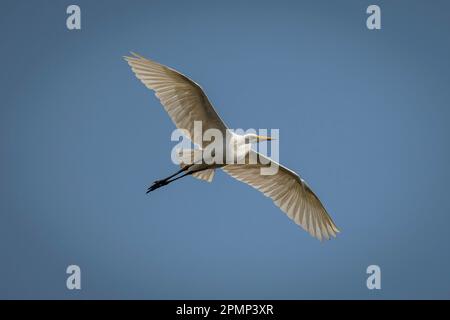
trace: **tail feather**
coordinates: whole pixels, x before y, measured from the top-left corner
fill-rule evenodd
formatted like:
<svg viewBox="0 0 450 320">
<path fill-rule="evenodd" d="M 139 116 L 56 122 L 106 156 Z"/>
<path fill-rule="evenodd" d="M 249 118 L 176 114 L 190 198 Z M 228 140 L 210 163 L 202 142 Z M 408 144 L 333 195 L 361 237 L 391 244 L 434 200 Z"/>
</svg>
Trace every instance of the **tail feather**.
<svg viewBox="0 0 450 320">
<path fill-rule="evenodd" d="M 198 179 L 203 180 L 208 182 L 212 182 L 214 176 L 215 170 L 213 169 L 208 169 L 193 173 L 192 176 Z"/>
</svg>

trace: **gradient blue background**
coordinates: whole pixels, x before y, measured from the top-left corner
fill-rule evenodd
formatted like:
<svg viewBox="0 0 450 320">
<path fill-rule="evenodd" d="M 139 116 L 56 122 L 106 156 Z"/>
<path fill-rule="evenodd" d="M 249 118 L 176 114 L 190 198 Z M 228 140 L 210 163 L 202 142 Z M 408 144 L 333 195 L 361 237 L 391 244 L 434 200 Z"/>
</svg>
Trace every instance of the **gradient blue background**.
<svg viewBox="0 0 450 320">
<path fill-rule="evenodd" d="M 0 298 L 140 298 L 151 299 L 174 298 L 253 298 L 257 299 L 346 298 L 368 299 L 391 298 L 450 298 L 449 182 L 450 90 L 449 1 L 440 1 L 178 1 L 0 1 L 1 70 L 0 139 Z M 280 128 L 280 161 L 302 175 L 316 191 L 343 232 L 334 240 L 322 243 L 309 236 L 258 192 L 220 172 L 211 184 L 188 178 L 146 197 L 145 190 L 149 183 L 176 170 L 170 159 L 170 135 L 174 127 L 156 98 L 137 80 L 121 57 L 133 50 L 184 72 L 202 85 L 222 117 L 231 128 Z M 82 31 L 67 31 L 65 7 L 76 2 L 82 9 Z M 369 31 L 365 25 L 367 6 L 376 2 L 382 8 L 382 31 Z M 82 268 L 82 291 L 67 291 L 65 269 L 71 263 Z M 382 291 L 366 289 L 366 268 L 373 263 L 382 268 Z"/>
</svg>

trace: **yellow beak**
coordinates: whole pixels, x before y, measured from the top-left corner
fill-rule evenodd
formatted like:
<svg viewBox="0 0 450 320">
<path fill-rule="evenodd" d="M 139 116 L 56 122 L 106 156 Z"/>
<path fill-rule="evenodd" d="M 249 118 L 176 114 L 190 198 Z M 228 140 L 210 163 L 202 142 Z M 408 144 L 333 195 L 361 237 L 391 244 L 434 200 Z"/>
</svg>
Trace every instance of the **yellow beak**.
<svg viewBox="0 0 450 320">
<path fill-rule="evenodd" d="M 276 139 L 266 136 L 256 136 L 258 137 L 258 141 L 269 141 L 274 140 Z"/>
</svg>

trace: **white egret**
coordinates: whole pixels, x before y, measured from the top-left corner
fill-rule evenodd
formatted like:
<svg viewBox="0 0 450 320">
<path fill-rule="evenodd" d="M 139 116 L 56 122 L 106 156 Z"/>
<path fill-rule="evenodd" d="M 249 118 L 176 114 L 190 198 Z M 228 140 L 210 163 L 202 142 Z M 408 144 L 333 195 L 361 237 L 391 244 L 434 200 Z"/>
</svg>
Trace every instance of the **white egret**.
<svg viewBox="0 0 450 320">
<path fill-rule="evenodd" d="M 230 139 L 224 148 L 232 146 L 240 157 L 248 158 L 256 155 L 257 162 L 252 164 L 248 162 L 227 164 L 226 162 L 208 164 L 207 160 L 187 165 L 181 164 L 181 169 L 174 174 L 164 179 L 156 181 L 148 188 L 147 193 L 166 185 L 185 176 L 192 175 L 197 178 L 209 181 L 213 179 L 215 169 L 220 168 L 233 177 L 252 186 L 274 201 L 274 203 L 294 221 L 312 235 L 320 240 L 335 237 L 339 230 L 317 196 L 313 192 L 304 180 L 296 173 L 251 149 L 250 145 L 261 141 L 270 140 L 270 138 L 253 134 L 239 135 L 230 132 L 218 115 L 200 86 L 185 76 L 173 69 L 132 53 L 131 57 L 124 57 L 137 77 L 148 88 L 154 91 L 172 120 L 178 128 L 184 129 L 190 139 L 202 149 L 206 144 L 194 135 L 194 121 L 201 121 L 204 130 L 217 129 Z M 275 175 L 261 175 L 261 168 L 266 167 L 274 164 L 278 165 L 279 169 Z"/>
</svg>

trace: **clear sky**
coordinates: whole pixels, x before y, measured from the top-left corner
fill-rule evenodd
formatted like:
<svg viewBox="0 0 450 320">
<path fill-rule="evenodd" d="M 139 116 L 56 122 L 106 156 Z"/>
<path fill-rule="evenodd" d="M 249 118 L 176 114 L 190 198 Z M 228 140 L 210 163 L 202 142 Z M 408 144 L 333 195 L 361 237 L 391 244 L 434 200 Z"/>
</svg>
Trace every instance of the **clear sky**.
<svg viewBox="0 0 450 320">
<path fill-rule="evenodd" d="M 74 1 L 2 1 L 0 5 L 1 70 L 0 137 L 0 298 L 172 298 L 299 299 L 303 298 L 360 299 L 399 298 L 450 298 L 450 258 L 448 189 L 450 154 L 450 59 L 448 1 Z M 250 187 L 219 171 L 211 184 L 188 177 L 148 196 L 144 194 L 148 184 L 177 170 L 170 160 L 172 123 L 154 95 L 137 80 L 121 57 L 131 50 L 182 71 L 202 85 L 220 115 L 231 128 L 280 128 L 280 162 L 302 175 L 315 190 L 342 231 L 336 239 L 321 244 L 288 219 L 272 202 Z M 66 7 L 76 2 L 82 9 L 82 30 L 66 30 Z M 382 10 L 382 30 L 370 31 L 366 28 L 366 6 L 376 3 Z M 69 291 L 66 287 L 66 266 L 78 264 L 82 271 L 82 291 Z M 382 272 L 382 290 L 370 290 L 366 286 L 366 266 L 378 264 Z"/>
</svg>

